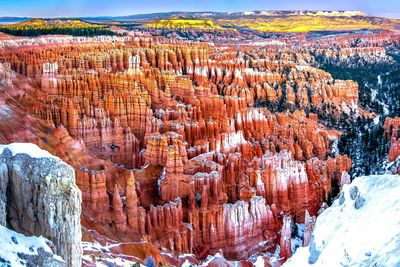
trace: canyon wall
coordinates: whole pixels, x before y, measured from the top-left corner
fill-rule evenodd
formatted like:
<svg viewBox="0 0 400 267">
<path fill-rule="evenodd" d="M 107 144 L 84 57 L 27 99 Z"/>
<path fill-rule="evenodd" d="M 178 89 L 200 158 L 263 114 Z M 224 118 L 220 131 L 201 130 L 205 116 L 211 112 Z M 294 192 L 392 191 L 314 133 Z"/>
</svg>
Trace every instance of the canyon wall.
<svg viewBox="0 0 400 267">
<path fill-rule="evenodd" d="M 28 235 L 44 236 L 52 241 L 55 246 L 55 252 L 64 258 L 68 266 L 80 266 L 82 251 L 80 246 L 81 236 L 80 214 L 81 210 L 81 194 L 75 183 L 74 170 L 68 165 L 32 144 L 15 143 L 8 146 L 0 145 L 0 175 L 1 191 L 0 202 L 1 224 L 9 226 L 15 231 Z"/>
<path fill-rule="evenodd" d="M 280 243 L 283 247 L 281 258 L 289 257 L 290 224 L 310 222 L 306 214 L 316 216 L 323 202 L 328 201 L 331 192 L 340 187 L 351 166 L 351 159 L 336 153 L 334 147 L 341 135 L 340 131 L 328 129 L 319 122 L 319 114 L 327 114 L 335 118 L 350 113 L 364 114 L 358 103 L 358 85 L 354 82 L 334 79 L 330 74 L 309 65 L 310 55 L 305 51 L 271 46 L 266 49 L 243 47 L 243 53 L 238 53 L 234 48 L 158 37 L 138 37 L 112 42 L 108 40 L 92 42 L 60 37 L 46 37 L 49 43 L 34 43 L 24 44 L 20 39 L 0 50 L 1 65 L 0 76 L 4 90 L 0 91 L 0 142 L 31 142 L 59 157 L 74 168 L 77 185 L 82 193 L 82 224 L 85 229 L 98 232 L 101 240 L 108 238 L 118 247 L 126 243 L 148 242 L 175 255 L 192 253 L 199 259 L 221 251 L 227 259 L 244 260 L 253 254 L 272 253 Z"/>
</svg>

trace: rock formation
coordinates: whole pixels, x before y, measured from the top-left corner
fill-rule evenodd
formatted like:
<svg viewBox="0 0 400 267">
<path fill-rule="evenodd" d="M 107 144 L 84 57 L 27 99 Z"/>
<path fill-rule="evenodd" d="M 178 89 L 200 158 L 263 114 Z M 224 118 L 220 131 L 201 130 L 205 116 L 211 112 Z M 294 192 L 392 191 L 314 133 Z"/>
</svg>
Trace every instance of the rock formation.
<svg viewBox="0 0 400 267">
<path fill-rule="evenodd" d="M 281 232 L 280 247 L 280 255 L 284 260 L 289 258 L 292 254 L 291 249 L 291 225 L 292 221 L 290 216 L 284 216 L 283 220 L 283 224 Z"/>
<path fill-rule="evenodd" d="M 387 140 L 391 141 L 391 145 L 389 151 L 388 158 L 389 162 L 395 161 L 400 155 L 400 134 L 399 136 L 400 128 L 400 118 L 398 117 L 393 118 L 387 117 L 385 121 L 384 126 L 385 131 Z"/>
<path fill-rule="evenodd" d="M 308 212 L 309 211 L 306 211 L 305 218 L 304 228 L 303 245 L 304 247 L 309 246 L 316 219 L 316 217 L 314 216 L 310 216 Z"/>
<path fill-rule="evenodd" d="M 80 220 L 81 206 L 81 194 L 75 183 L 74 170 L 58 158 L 51 156 L 48 152 L 41 150 L 36 145 L 17 143 L 6 146 L 0 146 L 0 156 L 1 208 L 2 225 L 9 225 L 16 231 L 28 235 L 41 235 L 51 240 L 55 245 L 55 252 L 63 257 L 69 266 L 77 266 L 81 264 L 81 250 L 80 246 L 81 236 Z"/>
<path fill-rule="evenodd" d="M 309 216 L 316 216 L 322 203 L 328 200 L 330 192 L 347 182 L 351 159 L 332 152 L 341 134 L 322 125 L 319 118 L 329 117 L 333 120 L 355 114 L 362 117 L 367 113 L 358 106 L 358 85 L 354 82 L 334 79 L 329 73 L 314 67 L 314 60 L 307 49 L 270 45 L 264 49 L 254 46 L 244 46 L 240 54 L 234 47 L 157 37 L 144 32 L 134 36 L 107 38 L 43 37 L 42 42 L 16 39 L 4 40 L 8 48 L 0 49 L 0 77 L 6 91 L 0 91 L 0 139 L 2 143 L 31 142 L 59 157 L 74 168 L 77 185 L 82 193 L 82 225 L 97 242 L 111 241 L 114 250 L 132 256 L 154 254 L 153 247 L 171 252 L 168 262 L 178 265 L 183 263 L 178 254 L 192 253 L 202 261 L 207 255 L 221 252 L 229 260 L 244 260 L 253 255 L 272 253 L 280 243 L 285 259 L 290 253 L 290 224 L 305 223 L 311 227 Z M 26 227 L 25 222 L 16 221 L 15 227 Z M 138 243 L 144 244 L 146 252 L 141 254 Z M 0 207 L 7 210 L 7 204 Z"/>
</svg>

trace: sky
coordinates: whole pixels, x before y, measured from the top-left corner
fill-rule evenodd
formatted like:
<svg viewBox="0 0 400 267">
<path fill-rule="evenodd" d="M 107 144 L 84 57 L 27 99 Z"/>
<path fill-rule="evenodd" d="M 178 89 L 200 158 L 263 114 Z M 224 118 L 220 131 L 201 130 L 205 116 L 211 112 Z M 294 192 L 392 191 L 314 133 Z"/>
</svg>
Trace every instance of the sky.
<svg viewBox="0 0 400 267">
<path fill-rule="evenodd" d="M 193 0 L 94 0 L 0 0 L 0 16 L 17 16 L 40 17 L 56 17 L 103 16 L 114 16 L 173 11 L 214 11 L 227 12 L 261 10 L 360 10 L 370 15 L 395 18 L 400 18 L 400 0 Z"/>
</svg>

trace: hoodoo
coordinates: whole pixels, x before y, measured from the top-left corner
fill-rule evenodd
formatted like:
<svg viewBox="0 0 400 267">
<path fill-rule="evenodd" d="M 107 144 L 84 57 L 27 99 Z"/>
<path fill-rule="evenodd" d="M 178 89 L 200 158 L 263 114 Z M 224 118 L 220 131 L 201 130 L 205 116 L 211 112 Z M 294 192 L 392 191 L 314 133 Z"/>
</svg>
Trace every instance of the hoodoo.
<svg viewBox="0 0 400 267">
<path fill-rule="evenodd" d="M 151 266 L 280 266 L 309 247 L 308 261 L 329 266 L 338 262 L 323 256 L 337 249 L 319 240 L 320 221 L 342 201 L 341 207 L 356 206 L 349 215 L 355 216 L 375 201 L 367 197 L 368 190 L 360 188 L 351 205 L 346 192 L 355 177 L 400 172 L 400 109 L 399 78 L 400 20 L 372 16 L 358 11 L 253 11 L 249 12 L 171 12 L 119 17 L 97 17 L 36 19 L 0 18 L 0 144 L 0 214 L 0 224 L 8 228 L 0 232 L 9 237 L 12 230 L 28 237 L 17 236 L 27 244 L 36 239 L 39 243 L 26 259 L 70 266 L 129 266 L 136 264 Z M 353 264 L 352 257 L 363 253 L 349 250 L 341 264 Z M 101 1 L 95 9 L 108 6 L 117 12 L 120 0 L 111 3 Z M 379 221 L 381 211 L 376 211 L 368 220 Z M 81 8 L 65 3 L 71 14 Z M 372 264 L 385 265 L 383 254 Z M 158 8 L 158 0 L 153 1 L 157 3 L 137 3 Z M 329 228 L 325 234 L 330 237 L 335 230 Z M 0 260 L 15 253 L 4 255 L 0 249 Z M 331 217 L 333 226 L 341 222 Z M 398 236 L 395 230 L 386 236 Z M 380 185 L 374 183 L 371 190 Z"/>
</svg>

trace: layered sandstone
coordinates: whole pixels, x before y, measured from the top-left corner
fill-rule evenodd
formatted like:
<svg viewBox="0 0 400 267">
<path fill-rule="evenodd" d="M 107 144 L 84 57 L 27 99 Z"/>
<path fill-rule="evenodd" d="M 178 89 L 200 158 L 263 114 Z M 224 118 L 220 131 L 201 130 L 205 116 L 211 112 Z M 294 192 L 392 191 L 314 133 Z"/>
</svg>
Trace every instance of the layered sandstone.
<svg viewBox="0 0 400 267">
<path fill-rule="evenodd" d="M 310 66 L 311 57 L 306 51 L 270 46 L 266 49 L 243 47 L 247 55 L 229 47 L 211 46 L 207 44 L 161 38 L 148 38 L 142 36 L 127 40 L 117 39 L 114 45 L 108 40 L 83 40 L 56 38 L 49 44 L 21 45 L 21 40 L 15 40 L 14 45 L 0 51 L 0 59 L 5 62 L 0 69 L 0 77 L 8 93 L 0 91 L 0 141 L 4 143 L 19 141 L 33 142 L 69 163 L 75 170 L 77 185 L 82 192 L 82 221 L 85 228 L 101 233 L 94 238 L 100 242 L 113 241 L 115 251 L 136 255 L 138 247 L 131 242 L 149 242 L 156 247 L 168 251 L 175 264 L 182 264 L 176 255 L 193 252 L 199 260 L 221 251 L 228 260 L 245 259 L 252 255 L 275 251 L 277 244 L 281 244 L 283 258 L 290 255 L 290 226 L 294 223 L 306 223 L 311 230 L 310 216 L 315 216 L 333 188 L 339 187 L 346 181 L 351 162 L 347 156 L 333 155 L 332 147 L 342 133 L 323 126 L 318 122 L 318 115 L 340 116 L 355 111 L 362 113 L 358 106 L 358 86 L 355 82 L 336 80 L 328 73 Z"/>
<path fill-rule="evenodd" d="M 386 135 L 387 140 L 391 141 L 391 145 L 389 151 L 388 158 L 389 162 L 395 161 L 400 155 L 400 138 L 399 134 L 400 124 L 400 118 L 398 117 L 393 118 L 387 117 L 384 123 L 384 127 Z"/>
</svg>

